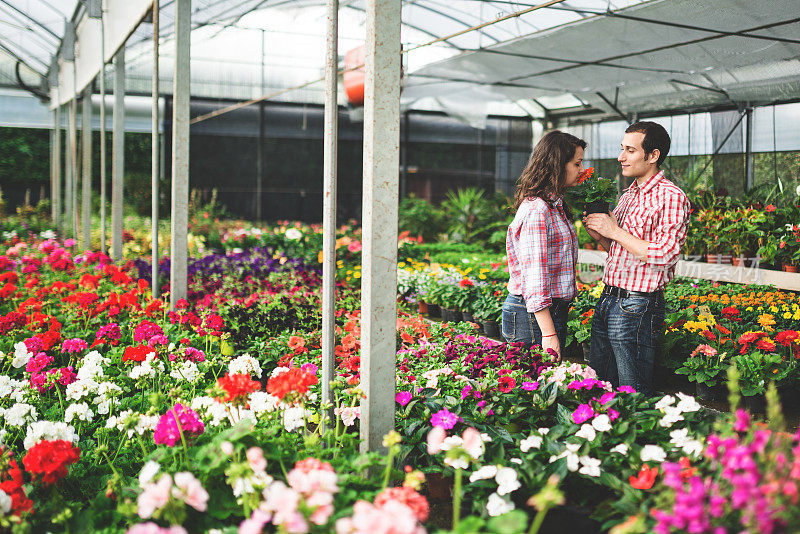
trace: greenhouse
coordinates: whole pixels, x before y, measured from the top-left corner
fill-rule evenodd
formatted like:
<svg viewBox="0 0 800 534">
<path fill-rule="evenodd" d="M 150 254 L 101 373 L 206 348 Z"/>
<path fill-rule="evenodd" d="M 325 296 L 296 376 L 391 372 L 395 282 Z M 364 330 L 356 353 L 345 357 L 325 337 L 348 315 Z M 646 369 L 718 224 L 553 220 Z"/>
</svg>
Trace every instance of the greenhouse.
<svg viewBox="0 0 800 534">
<path fill-rule="evenodd" d="M 800 531 L 800 78 L 800 19 L 791 0 L 406 0 L 0 0 L 0 532 L 210 533 L 719 533 Z"/>
</svg>

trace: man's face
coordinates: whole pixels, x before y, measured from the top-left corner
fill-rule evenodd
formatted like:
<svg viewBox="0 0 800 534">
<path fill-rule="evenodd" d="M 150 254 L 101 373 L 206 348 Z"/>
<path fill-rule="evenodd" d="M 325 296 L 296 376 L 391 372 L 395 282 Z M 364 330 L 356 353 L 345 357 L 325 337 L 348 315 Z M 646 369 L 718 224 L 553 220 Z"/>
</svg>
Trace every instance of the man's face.
<svg viewBox="0 0 800 534">
<path fill-rule="evenodd" d="M 629 178 L 635 178 L 646 175 L 657 162 L 659 155 L 659 151 L 655 149 L 652 153 L 645 155 L 642 145 L 645 135 L 640 132 L 632 132 L 624 135 L 621 145 L 621 152 L 618 159 L 622 167 L 622 175 Z"/>
</svg>

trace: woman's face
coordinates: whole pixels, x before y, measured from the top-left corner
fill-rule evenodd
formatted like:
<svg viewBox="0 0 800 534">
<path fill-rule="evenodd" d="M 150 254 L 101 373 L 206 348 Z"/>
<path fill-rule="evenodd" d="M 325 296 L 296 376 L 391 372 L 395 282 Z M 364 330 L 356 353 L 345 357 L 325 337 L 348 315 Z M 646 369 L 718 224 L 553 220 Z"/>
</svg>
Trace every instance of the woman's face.
<svg viewBox="0 0 800 534">
<path fill-rule="evenodd" d="M 582 147 L 576 147 L 576 149 L 573 157 L 566 165 L 566 187 L 573 187 L 577 185 L 579 176 L 584 169 L 583 166 L 583 159 L 584 151 Z"/>
</svg>

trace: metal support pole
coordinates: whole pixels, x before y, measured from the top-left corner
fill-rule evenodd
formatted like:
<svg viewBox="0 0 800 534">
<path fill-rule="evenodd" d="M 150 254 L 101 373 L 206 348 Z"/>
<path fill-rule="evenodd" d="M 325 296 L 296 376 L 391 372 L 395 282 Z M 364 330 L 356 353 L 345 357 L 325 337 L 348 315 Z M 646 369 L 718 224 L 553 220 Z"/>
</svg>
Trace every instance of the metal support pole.
<svg viewBox="0 0 800 534">
<path fill-rule="evenodd" d="M 260 223 L 262 222 L 263 198 L 264 152 L 265 122 L 265 101 L 259 101 L 259 130 L 257 152 L 257 167 L 255 204 L 255 218 Z M 261 57 L 260 90 L 262 96 L 266 94 L 265 79 L 265 60 L 266 32 L 262 28 L 261 33 Z"/>
<path fill-rule="evenodd" d="M 159 230 L 159 181 L 160 167 L 159 150 L 160 146 L 159 125 L 159 15 L 160 8 L 159 0 L 153 0 L 153 62 L 151 139 L 152 151 L 151 170 L 152 174 L 151 179 L 152 184 L 151 199 L 151 232 L 152 248 L 151 285 L 153 299 L 159 297 L 159 244 L 158 240 Z"/>
<path fill-rule="evenodd" d="M 57 105 L 54 110 L 53 141 L 53 147 L 54 157 L 53 182 L 51 192 L 51 215 L 56 228 L 61 232 L 61 198 L 62 190 L 61 186 L 62 182 L 61 169 L 62 169 L 61 116 L 61 107 Z"/>
<path fill-rule="evenodd" d="M 124 176 L 124 159 L 125 111 L 124 107 L 125 87 L 125 51 L 124 46 L 117 52 L 114 61 L 114 100 L 112 126 L 113 131 L 112 138 L 112 164 L 111 207 L 111 231 L 112 235 L 111 256 L 114 261 L 122 261 L 123 206 Z"/>
<path fill-rule="evenodd" d="M 82 183 L 81 206 L 82 234 L 82 246 L 83 250 L 89 250 L 91 246 L 91 193 L 92 171 L 92 88 L 90 83 L 84 90 L 82 109 Z"/>
<path fill-rule="evenodd" d="M 753 108 L 747 108 L 746 113 L 746 142 L 745 165 L 745 192 L 748 193 L 754 184 L 753 154 L 752 153 L 753 129 Z"/>
<path fill-rule="evenodd" d="M 363 169 L 363 223 L 361 339 L 361 388 L 365 395 L 361 402 L 361 451 L 385 451 L 381 438 L 394 428 L 394 408 L 396 361 L 396 316 L 399 155 L 400 87 L 400 44 L 401 2 L 370 1 L 366 3 L 365 88 Z"/>
<path fill-rule="evenodd" d="M 322 322 L 322 402 L 324 406 L 332 402 L 330 384 L 334 377 L 335 363 L 335 290 L 336 258 L 335 249 L 336 231 L 337 194 L 338 105 L 337 101 L 338 67 L 338 0 L 327 0 L 327 38 L 325 82 L 323 190 L 323 249 Z"/>
<path fill-rule="evenodd" d="M 187 286 L 188 241 L 188 206 L 190 119 L 190 62 L 191 0 L 176 0 L 175 17 L 175 66 L 173 96 L 172 149 L 171 231 L 170 306 L 174 309 L 178 300 L 186 298 Z"/>
<path fill-rule="evenodd" d="M 403 114 L 403 140 L 400 151 L 402 172 L 400 184 L 400 199 L 407 197 L 408 178 L 409 174 L 408 169 L 408 158 L 410 139 L 410 111 L 406 110 Z"/>
<path fill-rule="evenodd" d="M 71 101 L 63 106 L 66 116 L 65 132 L 64 161 L 64 185 L 62 227 L 64 237 L 71 236 L 74 229 L 72 226 L 72 204 L 71 200 L 72 196 L 73 169 L 72 158 L 72 131 L 71 126 L 72 110 Z"/>
<path fill-rule="evenodd" d="M 100 136 L 99 140 L 100 146 L 100 250 L 102 254 L 107 254 L 107 215 L 106 200 L 107 196 L 106 185 L 106 173 L 107 169 L 106 154 L 106 102 L 105 79 L 105 45 L 104 28 L 105 22 L 101 10 L 101 66 L 99 74 L 100 96 Z"/>
</svg>

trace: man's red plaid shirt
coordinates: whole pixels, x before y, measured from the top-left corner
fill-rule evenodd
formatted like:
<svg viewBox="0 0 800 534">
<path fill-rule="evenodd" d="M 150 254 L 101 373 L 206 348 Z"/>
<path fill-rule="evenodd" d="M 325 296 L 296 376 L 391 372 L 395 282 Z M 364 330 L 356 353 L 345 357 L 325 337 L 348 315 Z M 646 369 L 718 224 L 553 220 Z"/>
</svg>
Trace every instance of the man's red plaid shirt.
<svg viewBox="0 0 800 534">
<path fill-rule="evenodd" d="M 682 190 L 663 176 L 664 172 L 660 171 L 639 188 L 635 180 L 621 197 L 613 212 L 621 228 L 639 239 L 649 242 L 646 261 L 641 261 L 619 244 L 612 240 L 605 267 L 603 281 L 606 285 L 610 285 L 633 291 L 650 292 L 661 289 L 674 277 L 675 266 L 678 260 L 681 248 L 686 238 L 690 208 L 690 204 Z"/>
<path fill-rule="evenodd" d="M 510 277 L 508 288 L 510 293 L 524 296 L 528 312 L 535 312 L 550 306 L 553 298 L 572 300 L 576 293 L 577 236 L 574 227 L 565 214 L 562 199 L 557 199 L 552 208 L 541 198 L 523 200 L 507 233 L 506 246 Z"/>
</svg>

